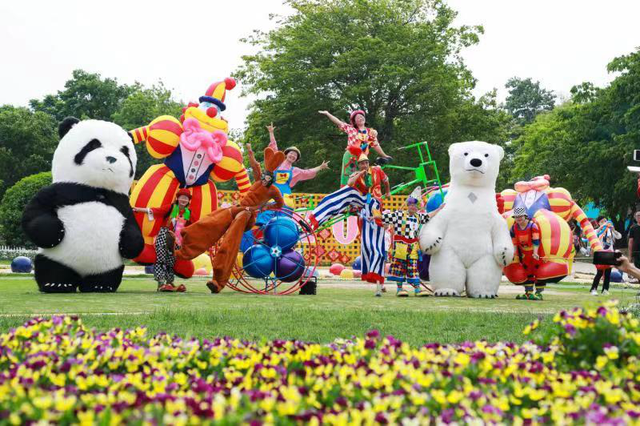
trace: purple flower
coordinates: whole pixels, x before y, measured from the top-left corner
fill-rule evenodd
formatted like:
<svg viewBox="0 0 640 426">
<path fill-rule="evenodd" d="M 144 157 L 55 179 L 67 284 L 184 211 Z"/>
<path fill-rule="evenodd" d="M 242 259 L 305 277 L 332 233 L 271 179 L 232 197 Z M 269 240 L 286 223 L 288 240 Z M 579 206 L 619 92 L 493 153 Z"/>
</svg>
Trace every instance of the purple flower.
<svg viewBox="0 0 640 426">
<path fill-rule="evenodd" d="M 370 339 L 376 339 L 380 337 L 380 332 L 377 330 L 372 330 L 368 332 L 367 331 L 366 337 Z"/>
</svg>

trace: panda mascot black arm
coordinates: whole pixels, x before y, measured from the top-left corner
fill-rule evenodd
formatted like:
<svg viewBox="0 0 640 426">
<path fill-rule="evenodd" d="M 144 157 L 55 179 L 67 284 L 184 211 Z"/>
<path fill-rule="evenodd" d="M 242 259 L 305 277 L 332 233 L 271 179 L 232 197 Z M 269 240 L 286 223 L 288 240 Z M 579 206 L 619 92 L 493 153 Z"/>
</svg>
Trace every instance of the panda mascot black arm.
<svg viewBox="0 0 640 426">
<path fill-rule="evenodd" d="M 52 248 L 58 245 L 64 237 L 65 230 L 62 222 L 58 217 L 56 213 L 57 202 L 56 189 L 54 185 L 46 187 L 39 191 L 33 199 L 29 202 L 24 211 L 22 219 L 22 228 L 29 239 L 36 245 L 43 248 Z"/>
<path fill-rule="evenodd" d="M 140 255 L 144 248 L 144 239 L 138 224 L 134 217 L 133 212 L 130 206 L 128 198 L 125 198 L 125 204 L 121 211 L 126 219 L 120 235 L 119 251 L 122 256 L 127 259 L 132 259 Z"/>
<path fill-rule="evenodd" d="M 59 126 L 60 141 L 54 155 L 52 165 L 52 185 L 42 189 L 28 205 L 23 214 L 22 225 L 27 236 L 41 248 L 35 259 L 35 278 L 40 290 L 44 292 L 75 292 L 78 288 L 84 292 L 116 292 L 121 282 L 124 269 L 123 258 L 134 258 L 142 252 L 144 245 L 143 237 L 133 215 L 128 196 L 135 172 L 137 159 L 132 140 L 125 130 L 115 124 L 97 120 L 80 121 L 74 118 L 67 118 Z"/>
</svg>

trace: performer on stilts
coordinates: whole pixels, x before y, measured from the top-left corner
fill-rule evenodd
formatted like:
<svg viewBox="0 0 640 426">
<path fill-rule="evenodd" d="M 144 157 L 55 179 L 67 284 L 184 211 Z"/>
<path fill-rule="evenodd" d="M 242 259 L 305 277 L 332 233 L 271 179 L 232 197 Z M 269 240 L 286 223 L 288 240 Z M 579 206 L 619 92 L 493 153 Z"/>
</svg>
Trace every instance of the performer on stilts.
<svg viewBox="0 0 640 426">
<path fill-rule="evenodd" d="M 515 222 L 512 227 L 510 232 L 519 260 L 527 274 L 527 279 L 524 283 L 525 295 L 518 295 L 515 299 L 524 300 L 543 300 L 542 293 L 546 287 L 546 283 L 537 279 L 536 273 L 541 261 L 539 256 L 540 242 L 540 231 L 537 223 L 529 218 L 524 207 L 516 207 L 513 211 L 513 217 Z"/>
<path fill-rule="evenodd" d="M 359 171 L 352 174 L 347 182 L 346 186 L 324 197 L 307 218 L 314 230 L 329 220 L 341 214 L 346 210 L 352 208 L 359 210 L 360 219 L 359 223 L 361 238 L 362 280 L 373 283 L 377 283 L 377 292 L 381 292 L 384 281 L 384 269 L 386 258 L 385 237 L 385 230 L 380 220 L 369 220 L 374 214 L 378 214 L 382 208 L 382 186 L 384 186 L 386 198 L 390 197 L 390 186 L 388 178 L 379 166 L 370 167 L 369 159 L 362 153 L 357 163 Z"/>
<path fill-rule="evenodd" d="M 269 209 L 280 209 L 285 204 L 278 188 L 273 185 L 274 179 L 274 172 L 284 160 L 284 153 L 266 147 L 264 154 L 265 172 L 254 159 L 251 164 L 253 170 L 254 182 L 245 196 L 240 200 L 239 205 L 216 210 L 182 231 L 182 248 L 175 253 L 177 259 L 193 259 L 223 239 L 213 260 L 213 279 L 206 284 L 213 294 L 218 293 L 227 285 L 234 264 L 235 264 L 243 233 L 253 227 L 256 219 L 257 211 L 263 208 L 271 198 L 276 202 L 265 207 Z"/>
<path fill-rule="evenodd" d="M 421 226 L 427 223 L 431 217 L 435 216 L 438 210 L 431 213 L 418 212 L 418 204 L 421 197 L 421 188 L 417 186 L 406 201 L 407 208 L 402 210 L 390 211 L 380 214 L 374 214 L 372 218 L 379 219 L 386 225 L 390 225 L 393 229 L 392 262 L 386 279 L 397 283 L 397 297 L 408 297 L 409 293 L 402 288 L 405 281 L 414 288 L 415 295 L 421 297 L 428 296 L 428 293 L 421 290 L 421 286 L 418 269 L 418 262 L 420 251 L 418 238 Z M 382 296 L 378 292 L 375 296 Z"/>
<path fill-rule="evenodd" d="M 387 163 L 393 158 L 385 154 L 377 138 L 377 131 L 366 126 L 365 114 L 363 110 L 355 110 L 350 115 L 350 125 L 344 122 L 331 114 L 327 111 L 319 111 L 319 113 L 324 115 L 330 119 L 341 130 L 347 134 L 348 138 L 348 142 L 346 150 L 343 156 L 340 185 L 343 186 L 347 185 L 350 176 L 357 171 L 357 161 L 361 154 L 369 156 L 369 149 L 372 148 L 383 158 L 378 163 Z"/>
</svg>

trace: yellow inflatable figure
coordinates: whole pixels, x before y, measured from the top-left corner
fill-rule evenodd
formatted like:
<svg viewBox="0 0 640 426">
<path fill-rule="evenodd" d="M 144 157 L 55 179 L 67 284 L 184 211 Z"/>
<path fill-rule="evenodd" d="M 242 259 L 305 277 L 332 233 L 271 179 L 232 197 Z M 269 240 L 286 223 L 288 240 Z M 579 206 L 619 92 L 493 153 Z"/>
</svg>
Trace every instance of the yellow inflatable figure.
<svg viewBox="0 0 640 426">
<path fill-rule="evenodd" d="M 179 120 L 171 116 L 161 116 L 152 121 L 149 125 L 129 131 L 135 143 L 145 142 L 149 154 L 155 158 L 164 159 L 163 164 L 153 165 L 148 169 L 132 191 L 131 198 L 131 206 L 143 208 L 156 208 L 172 202 L 179 188 L 190 188 L 192 196 L 190 207 L 193 222 L 217 209 L 218 199 L 215 182 L 224 182 L 234 178 L 241 194 L 246 193 L 250 186 L 249 177 L 243 165 L 242 153 L 237 144 L 226 138 L 228 127 L 227 121 L 220 117 L 220 113 L 226 109 L 224 102 L 226 91 L 235 88 L 235 80 L 228 78 L 223 81 L 214 83 L 209 87 L 204 96 L 199 97 L 199 103 L 191 103 L 185 107 Z M 133 260 L 142 264 L 154 264 L 156 259 L 153 241 L 164 221 L 154 220 L 143 213 L 136 213 L 136 219 L 142 231 L 145 241 L 145 248 L 140 256 Z M 179 276 L 190 277 L 194 271 L 193 261 L 177 260 L 174 269 Z"/>
<path fill-rule="evenodd" d="M 551 188 L 549 184 L 549 175 L 535 177 L 531 180 L 516 183 L 514 191 L 510 189 L 502 191 L 501 196 L 504 203 L 504 217 L 508 220 L 509 230 L 513 225 L 512 210 L 518 207 L 524 207 L 528 215 L 538 226 L 540 230 L 540 249 L 539 253 L 541 261 L 535 273 L 536 279 L 541 282 L 557 282 L 570 273 L 574 254 L 571 230 L 567 222 L 572 219 L 576 220 L 590 244 L 593 251 L 601 250 L 602 247 L 591 224 L 583 211 L 573 200 L 569 192 L 563 188 Z M 511 283 L 521 284 L 527 281 L 529 275 L 520 262 L 516 253 L 515 261 L 504 269 L 504 273 Z"/>
</svg>

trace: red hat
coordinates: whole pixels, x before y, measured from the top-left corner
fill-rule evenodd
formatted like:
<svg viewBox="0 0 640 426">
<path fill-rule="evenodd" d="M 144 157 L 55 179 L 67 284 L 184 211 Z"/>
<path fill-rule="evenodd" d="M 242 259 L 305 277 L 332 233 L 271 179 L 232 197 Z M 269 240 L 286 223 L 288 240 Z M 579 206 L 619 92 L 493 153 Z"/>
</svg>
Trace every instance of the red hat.
<svg viewBox="0 0 640 426">
<path fill-rule="evenodd" d="M 181 196 L 187 196 L 190 200 L 192 197 L 192 195 L 188 188 L 181 188 L 176 194 L 176 199 Z"/>
<path fill-rule="evenodd" d="M 226 93 L 226 91 L 231 90 L 236 87 L 236 81 L 232 78 L 225 78 L 224 81 L 214 82 L 216 83 L 211 84 L 205 93 L 205 96 L 201 96 L 199 99 L 200 102 L 210 102 L 216 104 L 222 112 L 226 109 L 226 105 L 224 104 Z"/>
<path fill-rule="evenodd" d="M 364 118 L 366 115 L 364 111 L 362 110 L 354 110 L 350 115 L 350 120 L 351 124 L 355 126 L 355 125 L 354 121 L 356 116 L 359 114 L 363 115 Z"/>
</svg>

